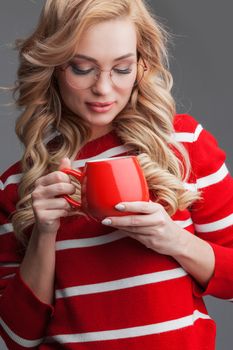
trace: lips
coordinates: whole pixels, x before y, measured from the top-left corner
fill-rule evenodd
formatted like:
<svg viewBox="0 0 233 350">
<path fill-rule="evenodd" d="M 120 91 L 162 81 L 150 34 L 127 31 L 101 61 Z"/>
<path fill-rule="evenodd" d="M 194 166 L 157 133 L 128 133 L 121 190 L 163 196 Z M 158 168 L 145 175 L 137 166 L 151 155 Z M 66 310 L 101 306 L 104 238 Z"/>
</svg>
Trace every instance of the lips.
<svg viewBox="0 0 233 350">
<path fill-rule="evenodd" d="M 86 104 L 89 110 L 94 113 L 106 113 L 110 111 L 113 107 L 115 103 L 116 102 L 87 102 Z"/>
<path fill-rule="evenodd" d="M 88 105 L 95 107 L 106 107 L 111 105 L 115 102 L 87 102 Z"/>
</svg>

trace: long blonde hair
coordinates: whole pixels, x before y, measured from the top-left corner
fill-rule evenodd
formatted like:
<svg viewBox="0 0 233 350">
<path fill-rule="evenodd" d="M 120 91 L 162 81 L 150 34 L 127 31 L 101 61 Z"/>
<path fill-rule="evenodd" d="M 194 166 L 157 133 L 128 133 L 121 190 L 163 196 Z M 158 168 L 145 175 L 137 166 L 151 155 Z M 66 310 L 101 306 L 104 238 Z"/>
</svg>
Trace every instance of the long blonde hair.
<svg viewBox="0 0 233 350">
<path fill-rule="evenodd" d="M 13 216 L 12 221 L 16 234 L 20 240 L 23 236 L 23 232 L 35 222 L 31 202 L 31 195 L 36 179 L 57 168 L 60 160 L 66 156 L 74 159 L 78 151 L 90 136 L 90 130 L 82 119 L 67 109 L 62 102 L 54 75 L 55 68 L 69 61 L 74 56 L 77 43 L 83 32 L 93 24 L 116 18 L 129 18 L 135 25 L 137 36 L 137 45 L 138 57 L 146 62 L 148 69 L 144 78 L 139 85 L 133 89 L 130 101 L 126 107 L 114 120 L 114 129 L 124 144 L 134 148 L 146 177 L 149 188 L 158 202 L 162 203 L 170 215 L 187 207 L 198 198 L 198 194 L 184 189 L 183 182 L 188 176 L 190 167 L 188 155 L 184 148 L 174 140 L 173 120 L 175 113 L 175 104 L 171 94 L 171 90 L 173 82 L 168 68 L 167 51 L 166 46 L 168 37 L 167 33 L 152 15 L 150 10 L 142 0 L 46 0 L 37 28 L 29 38 L 17 42 L 19 53 L 20 62 L 15 90 L 17 104 L 23 111 L 16 124 L 16 133 L 26 148 L 21 162 L 23 174 L 19 187 L 19 200 L 16 211 Z M 44 141 L 50 139 L 54 132 L 59 132 L 58 142 L 52 148 Z M 76 197 L 80 198 L 80 186 Z M 176 156 L 177 151 L 180 156 Z"/>
</svg>

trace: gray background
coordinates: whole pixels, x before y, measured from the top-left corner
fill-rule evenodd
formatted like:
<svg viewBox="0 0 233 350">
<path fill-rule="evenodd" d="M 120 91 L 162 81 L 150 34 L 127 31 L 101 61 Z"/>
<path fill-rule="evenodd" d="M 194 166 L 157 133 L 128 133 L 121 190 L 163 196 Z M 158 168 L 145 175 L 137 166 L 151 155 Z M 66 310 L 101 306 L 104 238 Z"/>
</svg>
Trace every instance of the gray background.
<svg viewBox="0 0 233 350">
<path fill-rule="evenodd" d="M 173 45 L 170 45 L 171 67 L 175 82 L 173 91 L 177 102 L 178 111 L 190 113 L 215 135 L 220 145 L 227 153 L 228 160 L 227 164 L 229 169 L 233 171 L 233 149 L 232 145 L 233 115 L 233 89 L 232 85 L 233 79 L 233 47 L 232 43 L 233 23 L 232 17 L 233 9 L 233 2 L 229 0 L 214 1 L 210 0 L 201 1 L 185 0 L 170 1 L 166 0 L 150 0 L 155 12 L 162 22 L 173 34 Z M 17 54 L 11 49 L 15 39 L 29 34 L 37 19 L 43 2 L 42 0 L 0 0 L 0 61 L 1 65 L 0 86 L 4 86 L 13 84 L 17 67 Z M 14 125 L 18 112 L 13 106 L 5 106 L 12 101 L 8 93 L 0 93 L 0 173 L 20 157 L 22 149 L 14 134 Z M 233 304 L 210 297 L 206 297 L 206 301 L 209 312 L 216 321 L 218 330 L 217 343 L 217 350 L 231 350 L 233 342 Z"/>
</svg>

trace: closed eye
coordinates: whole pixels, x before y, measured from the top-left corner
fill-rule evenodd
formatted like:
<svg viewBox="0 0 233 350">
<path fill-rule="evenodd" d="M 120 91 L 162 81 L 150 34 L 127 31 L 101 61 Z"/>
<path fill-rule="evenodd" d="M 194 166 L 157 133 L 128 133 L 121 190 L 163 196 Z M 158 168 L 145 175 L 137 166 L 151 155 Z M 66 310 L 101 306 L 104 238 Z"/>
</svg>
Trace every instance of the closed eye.
<svg viewBox="0 0 233 350">
<path fill-rule="evenodd" d="M 113 68 L 113 71 L 118 74 L 130 74 L 132 72 L 132 68 L 127 68 L 123 69 L 117 68 Z"/>
<path fill-rule="evenodd" d="M 77 66 L 78 65 L 71 64 L 70 66 L 73 73 L 77 75 L 86 75 L 90 73 L 95 69 L 91 67 L 92 68 L 84 69 Z"/>
</svg>

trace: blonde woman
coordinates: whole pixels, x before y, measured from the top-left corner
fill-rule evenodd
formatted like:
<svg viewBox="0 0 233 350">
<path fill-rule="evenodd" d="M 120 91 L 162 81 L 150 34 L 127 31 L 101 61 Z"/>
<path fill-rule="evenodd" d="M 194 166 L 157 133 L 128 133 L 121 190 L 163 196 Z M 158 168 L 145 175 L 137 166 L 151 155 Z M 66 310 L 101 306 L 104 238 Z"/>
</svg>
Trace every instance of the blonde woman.
<svg viewBox="0 0 233 350">
<path fill-rule="evenodd" d="M 167 35 L 143 0 L 47 0 L 34 33 L 28 38 L 17 43 L 20 61 L 15 92 L 18 106 L 22 108 L 22 113 L 17 122 L 16 133 L 26 148 L 23 157 L 2 175 L 0 196 L 0 270 L 1 274 L 0 325 L 0 337 L 8 349 L 83 349 L 108 350 L 175 349 L 179 350 L 204 349 L 213 350 L 215 346 L 215 324 L 208 314 L 202 299 L 203 295 L 210 294 L 223 299 L 233 299 L 233 231 L 232 227 L 233 181 L 224 164 L 225 156 L 213 137 L 190 115 L 176 115 L 174 101 L 171 95 L 172 79 L 168 69 L 166 46 Z M 128 154 L 136 154 L 144 172 L 150 192 L 151 202 L 118 203 L 117 210 L 135 213 L 121 217 L 107 217 L 100 223 L 72 209 L 62 195 L 75 194 L 80 199 L 80 186 L 75 186 L 68 176 L 60 170 L 65 167 L 82 168 L 89 158 L 100 159 L 107 156 L 112 157 Z"/>
</svg>

